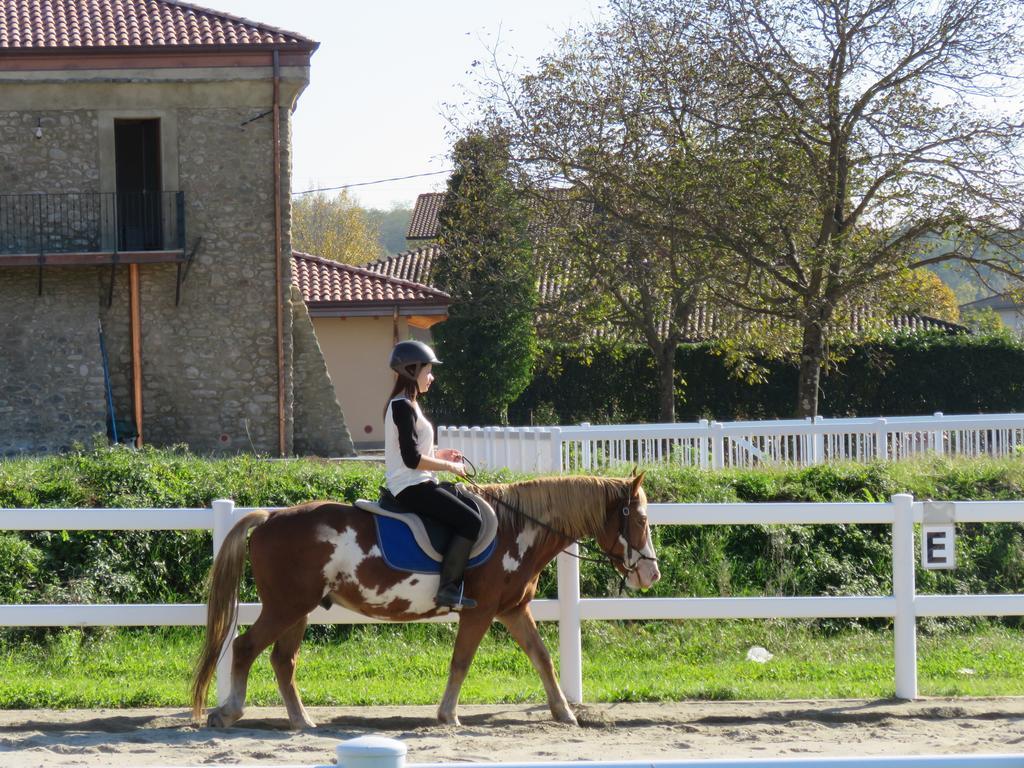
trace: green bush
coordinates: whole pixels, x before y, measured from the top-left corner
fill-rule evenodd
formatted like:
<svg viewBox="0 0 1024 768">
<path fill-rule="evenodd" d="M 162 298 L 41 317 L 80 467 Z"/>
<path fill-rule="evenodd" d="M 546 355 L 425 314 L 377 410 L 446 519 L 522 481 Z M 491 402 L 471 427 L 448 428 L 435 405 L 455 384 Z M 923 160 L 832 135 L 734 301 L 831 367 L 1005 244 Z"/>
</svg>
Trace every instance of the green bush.
<svg viewBox="0 0 1024 768">
<path fill-rule="evenodd" d="M 897 416 L 935 413 L 1012 412 L 1024 410 L 1024 344 L 1006 334 L 971 335 L 928 332 L 912 334 L 892 334 L 888 338 L 837 351 L 837 362 L 822 375 L 819 409 L 822 416 Z M 655 421 L 658 414 L 655 363 L 646 347 L 624 345 L 598 340 L 585 345 L 547 345 L 529 387 L 509 409 L 511 424 L 631 423 Z M 768 373 L 764 382 L 751 384 L 736 376 L 711 344 L 681 345 L 676 356 L 677 377 L 684 382 L 677 393 L 676 412 L 679 421 L 790 418 L 794 412 L 798 368 L 782 361 L 758 360 Z M 448 423 L 463 423 L 458 414 L 444 413 Z"/>
<path fill-rule="evenodd" d="M 214 498 L 232 498 L 241 506 L 284 506 L 318 498 L 349 501 L 375 495 L 384 473 L 379 465 L 358 463 L 332 464 L 308 460 L 278 461 L 243 456 L 227 459 L 198 458 L 180 450 L 101 448 L 57 457 L 0 461 L 0 507 L 207 507 Z M 753 526 L 659 526 L 653 530 L 663 577 L 650 593 L 661 596 L 883 594 L 891 590 L 891 528 L 883 525 L 791 526 L 757 525 Z M 7 602 L 167 602 L 200 600 L 212 549 L 208 532 L 178 531 L 154 532 L 44 532 L 0 534 L 0 600 Z M 932 499 L 1024 499 L 1024 462 L 1018 459 L 994 460 L 935 459 L 910 462 L 823 465 L 807 468 L 713 471 L 667 466 L 649 467 L 645 487 L 652 502 L 882 501 L 901 491 Z M 919 587 L 924 592 L 975 593 L 1024 592 L 1024 524 L 960 525 L 956 571 L 918 573 Z M 582 592 L 593 597 L 617 593 L 621 580 L 607 564 L 582 563 Z M 553 567 L 542 574 L 538 596 L 553 597 L 557 592 Z M 506 471 L 483 479 L 505 481 L 516 478 Z"/>
</svg>

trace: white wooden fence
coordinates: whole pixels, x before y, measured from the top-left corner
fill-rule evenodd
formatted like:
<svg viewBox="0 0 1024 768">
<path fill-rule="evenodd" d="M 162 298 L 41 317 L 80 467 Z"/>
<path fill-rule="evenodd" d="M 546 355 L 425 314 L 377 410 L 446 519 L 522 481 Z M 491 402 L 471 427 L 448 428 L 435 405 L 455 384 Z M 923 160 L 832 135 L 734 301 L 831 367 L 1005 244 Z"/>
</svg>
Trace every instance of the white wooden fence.
<svg viewBox="0 0 1024 768">
<path fill-rule="evenodd" d="M 582 620 L 659 620 L 697 618 L 742 619 L 773 618 L 887 617 L 894 619 L 895 696 L 907 699 L 917 698 L 916 618 L 920 616 L 985 616 L 1024 615 L 1024 595 L 918 595 L 915 588 L 914 524 L 921 522 L 924 504 L 907 495 L 895 495 L 888 503 L 650 504 L 648 509 L 651 525 L 842 524 L 878 524 L 892 526 L 893 593 L 888 595 L 864 596 L 700 598 L 580 598 L 578 559 L 561 554 L 558 559 L 558 600 L 534 600 L 533 613 L 539 621 L 559 621 L 560 676 L 567 698 L 574 703 L 583 701 L 581 635 Z M 231 500 L 218 500 L 208 509 L 0 509 L 0 530 L 212 530 L 214 553 L 235 521 L 251 509 L 235 508 Z M 135 626 L 206 625 L 204 604 L 148 605 L 0 605 L 0 626 Z M 955 502 L 955 522 L 1024 522 L 1024 501 Z M 335 606 L 328 612 L 319 607 L 310 614 L 311 623 L 372 623 L 371 619 Z M 227 697 L 231 653 L 226 653 L 218 666 L 217 685 L 218 701 Z M 259 604 L 246 603 L 239 608 L 239 624 L 251 624 L 259 614 Z M 453 620 L 449 615 L 436 621 Z"/>
<path fill-rule="evenodd" d="M 347 740 L 336 746 L 337 768 L 630 768 L 781 768 L 785 766 L 799 766 L 803 768 L 984 768 L 1024 768 L 1024 755 L 961 755 L 768 758 L 590 761 L 473 763 L 469 762 L 406 764 L 407 747 L 402 741 L 374 735 L 367 735 Z"/>
<path fill-rule="evenodd" d="M 665 463 L 714 469 L 784 463 L 803 466 L 838 460 L 864 461 L 908 458 L 925 454 L 1003 457 L 1024 454 L 1024 414 L 965 415 L 949 416 L 938 413 L 931 416 L 907 417 L 729 422 L 701 421 L 696 423 L 564 426 L 560 427 L 438 427 L 438 445 L 461 450 L 479 466 L 530 472 L 552 472 L 592 470 L 619 464 Z"/>
</svg>

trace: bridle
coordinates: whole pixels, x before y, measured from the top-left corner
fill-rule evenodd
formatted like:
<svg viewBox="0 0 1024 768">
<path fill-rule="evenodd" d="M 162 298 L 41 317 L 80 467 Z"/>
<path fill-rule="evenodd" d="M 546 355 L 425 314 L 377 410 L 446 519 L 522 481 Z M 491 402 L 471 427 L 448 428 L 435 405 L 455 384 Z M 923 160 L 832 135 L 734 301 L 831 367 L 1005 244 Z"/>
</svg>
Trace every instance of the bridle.
<svg viewBox="0 0 1024 768">
<path fill-rule="evenodd" d="M 541 528 L 569 542 L 562 552 L 583 562 L 590 562 L 605 565 L 608 561 L 620 563 L 624 572 L 619 574 L 621 578 L 619 590 L 622 591 L 627 578 L 638 570 L 641 562 L 645 560 L 657 563 L 657 558 L 646 555 L 630 543 L 629 526 L 633 503 L 632 498 L 627 488 L 620 512 L 619 537 L 624 543 L 623 557 L 599 546 L 595 547 L 580 539 L 569 535 L 564 532 L 510 504 L 503 499 L 489 492 L 475 482 L 477 471 L 475 465 L 463 455 L 462 462 L 472 471 L 466 473 L 465 478 L 472 488 L 492 502 L 503 507 L 514 515 L 524 518 Z M 584 551 L 602 553 L 605 559 L 585 556 L 568 551 L 571 544 L 575 544 Z M 631 557 L 631 552 L 636 554 L 635 559 Z"/>
</svg>

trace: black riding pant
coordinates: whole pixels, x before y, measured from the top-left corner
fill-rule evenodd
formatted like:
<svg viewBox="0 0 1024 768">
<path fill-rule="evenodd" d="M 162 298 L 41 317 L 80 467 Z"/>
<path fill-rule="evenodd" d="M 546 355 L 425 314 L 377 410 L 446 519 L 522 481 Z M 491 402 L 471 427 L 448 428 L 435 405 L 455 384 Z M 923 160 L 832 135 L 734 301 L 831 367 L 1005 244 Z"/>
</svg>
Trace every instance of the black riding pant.
<svg viewBox="0 0 1024 768">
<path fill-rule="evenodd" d="M 432 519 L 452 529 L 455 533 L 468 539 L 475 540 L 480 531 L 481 521 L 479 514 L 473 506 L 458 498 L 455 494 L 430 481 L 408 487 L 397 494 L 396 498 L 402 506 Z"/>
</svg>

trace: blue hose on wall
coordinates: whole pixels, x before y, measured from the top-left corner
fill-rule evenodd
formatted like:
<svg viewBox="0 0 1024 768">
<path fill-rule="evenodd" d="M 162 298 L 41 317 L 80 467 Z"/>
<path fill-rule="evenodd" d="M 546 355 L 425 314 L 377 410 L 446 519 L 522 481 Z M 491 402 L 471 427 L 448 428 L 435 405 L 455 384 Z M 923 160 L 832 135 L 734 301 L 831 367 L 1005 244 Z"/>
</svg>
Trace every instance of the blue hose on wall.
<svg viewBox="0 0 1024 768">
<path fill-rule="evenodd" d="M 98 329 L 102 361 L 109 419 L 110 431 L 114 445 L 118 444 L 118 439 L 114 408 L 108 358 L 105 342 L 105 338 L 102 326 L 102 322 L 98 318 Z"/>
</svg>

